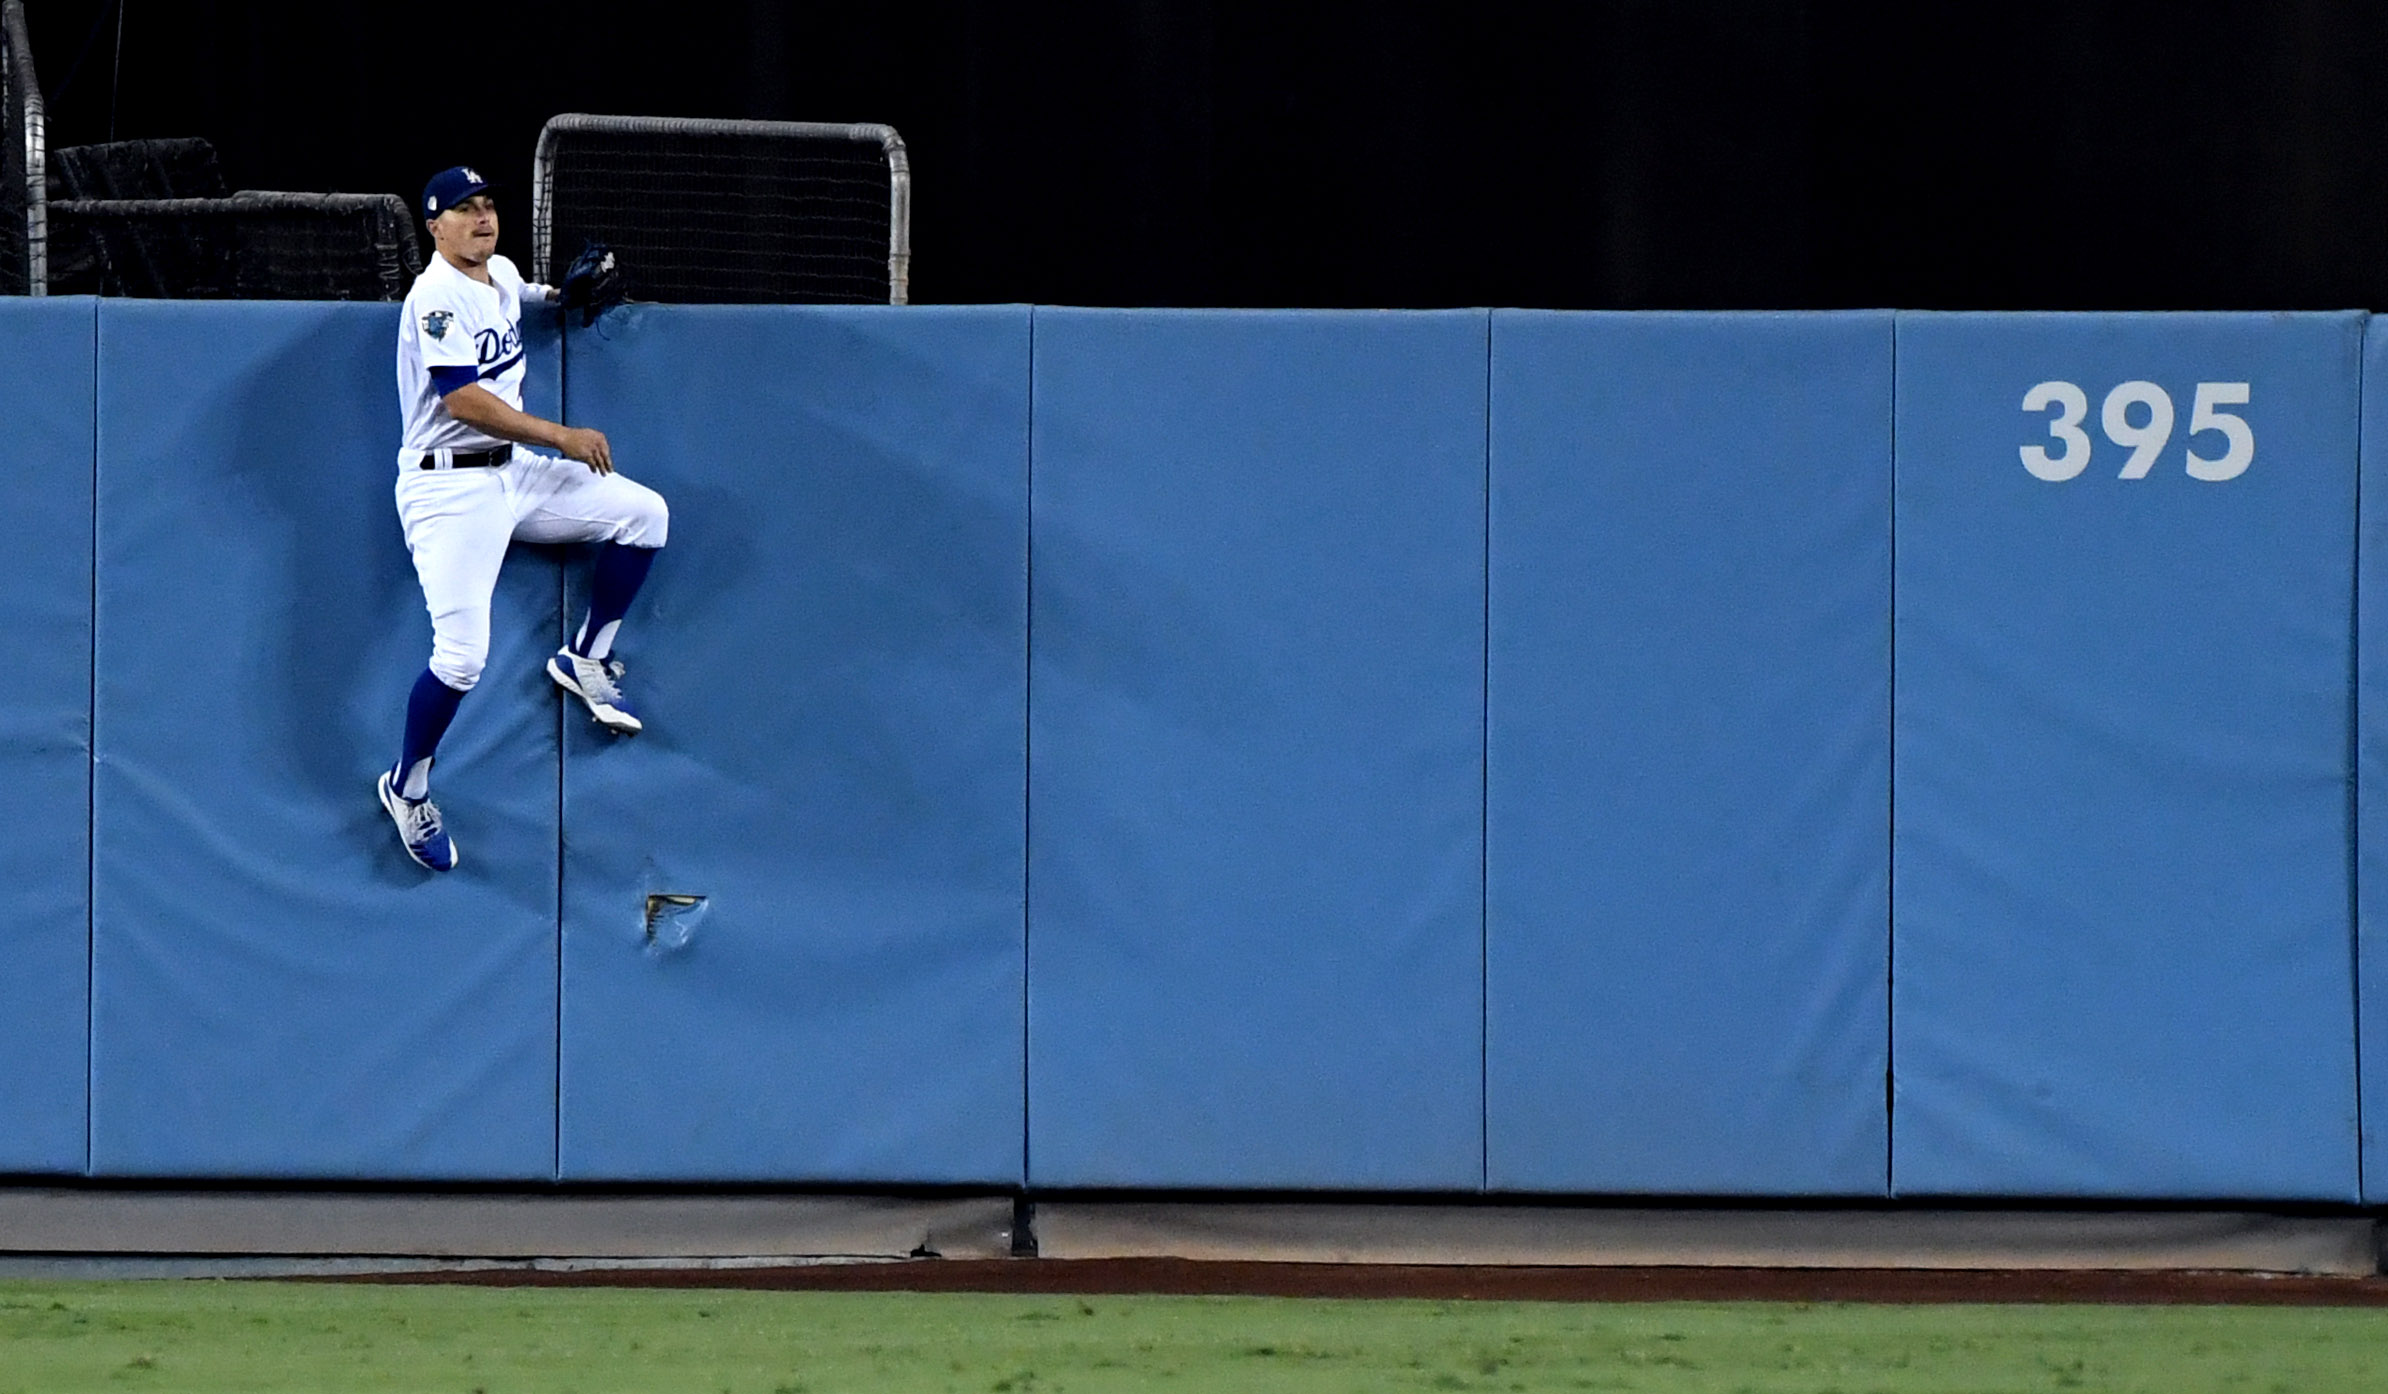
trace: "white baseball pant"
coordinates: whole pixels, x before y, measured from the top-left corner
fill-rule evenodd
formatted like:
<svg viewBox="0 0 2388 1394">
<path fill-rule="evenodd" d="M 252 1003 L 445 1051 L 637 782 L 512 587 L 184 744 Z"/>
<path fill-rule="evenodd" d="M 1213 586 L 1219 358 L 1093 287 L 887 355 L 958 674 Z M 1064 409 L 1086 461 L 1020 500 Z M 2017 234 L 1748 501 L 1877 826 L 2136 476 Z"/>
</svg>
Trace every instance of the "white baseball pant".
<svg viewBox="0 0 2388 1394">
<path fill-rule="evenodd" d="M 598 475 L 579 462 L 537 454 L 517 446 L 504 466 L 439 470 L 401 469 L 394 487 L 397 507 L 435 632 L 430 670 L 449 687 L 469 692 L 485 666 L 489 645 L 491 600 L 509 542 L 517 539 L 533 543 L 612 542 L 645 547 L 665 546 L 669 521 L 667 504 L 657 492 L 618 474 Z"/>
</svg>

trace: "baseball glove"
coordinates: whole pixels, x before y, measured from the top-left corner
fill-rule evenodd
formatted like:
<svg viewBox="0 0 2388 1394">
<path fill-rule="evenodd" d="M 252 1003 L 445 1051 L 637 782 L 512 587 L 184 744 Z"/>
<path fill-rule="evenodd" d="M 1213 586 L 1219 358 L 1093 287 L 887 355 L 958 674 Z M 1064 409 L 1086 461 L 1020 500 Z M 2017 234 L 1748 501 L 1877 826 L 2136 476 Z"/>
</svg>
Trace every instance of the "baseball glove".
<svg viewBox="0 0 2388 1394">
<path fill-rule="evenodd" d="M 569 267 L 560 286 L 560 302 L 567 308 L 580 308 L 583 328 L 590 326 L 600 314 L 627 299 L 626 278 L 613 251 L 603 242 L 589 241 Z"/>
</svg>

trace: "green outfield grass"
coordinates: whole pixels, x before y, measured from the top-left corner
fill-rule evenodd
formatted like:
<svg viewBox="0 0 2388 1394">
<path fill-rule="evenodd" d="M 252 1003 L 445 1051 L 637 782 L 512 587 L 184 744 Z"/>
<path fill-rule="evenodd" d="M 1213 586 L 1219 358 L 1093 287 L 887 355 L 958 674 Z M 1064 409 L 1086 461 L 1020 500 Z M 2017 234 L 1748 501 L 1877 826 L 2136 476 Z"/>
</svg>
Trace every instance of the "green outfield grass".
<svg viewBox="0 0 2388 1394">
<path fill-rule="evenodd" d="M 1602 1305 L 1204 1298 L 1084 1298 L 161 1281 L 154 1283 L 0 1283 L 0 1394 L 161 1391 L 450 1391 L 455 1394 L 639 1391 L 830 1394 L 840 1391 L 1299 1391 L 1761 1391 L 1765 1394 L 2082 1391 L 2098 1394 L 2368 1394 L 2388 1388 L 2388 1310 L 2266 1308 L 1713 1304 Z"/>
</svg>

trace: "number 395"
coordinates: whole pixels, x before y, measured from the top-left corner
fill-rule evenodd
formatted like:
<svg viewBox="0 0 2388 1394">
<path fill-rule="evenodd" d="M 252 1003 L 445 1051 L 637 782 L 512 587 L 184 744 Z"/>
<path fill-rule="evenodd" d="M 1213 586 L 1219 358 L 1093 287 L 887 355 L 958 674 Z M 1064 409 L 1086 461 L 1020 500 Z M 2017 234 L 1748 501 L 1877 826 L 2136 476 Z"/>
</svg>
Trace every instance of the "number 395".
<svg viewBox="0 0 2388 1394">
<path fill-rule="evenodd" d="M 2160 385 L 2137 379 L 2119 384 L 2104 397 L 2099 421 L 2108 440 L 2131 451 L 2118 476 L 2124 479 L 2146 478 L 2172 436 L 2176 417 L 2174 401 Z M 2219 432 L 2224 448 L 2219 456 L 2200 455 L 2192 442 L 2186 452 L 2186 473 L 2196 480 L 2221 483 L 2245 473 L 2254 458 L 2255 437 L 2248 420 L 2223 408 L 2247 405 L 2251 390 L 2246 382 L 2204 382 L 2196 385 L 2189 428 L 2191 438 L 2206 432 Z M 2088 399 L 2079 385 L 2064 381 L 2047 381 L 2030 388 L 2021 402 L 2024 412 L 2055 411 L 2047 423 L 2048 434 L 2061 450 L 2053 455 L 2046 445 L 2021 446 L 2021 462 L 2034 477 L 2051 482 L 2065 482 L 2081 474 L 2091 461 L 2092 442 L 2081 426 L 2088 412 Z M 2133 424 L 2133 408 L 2144 408 L 2144 420 Z"/>
</svg>

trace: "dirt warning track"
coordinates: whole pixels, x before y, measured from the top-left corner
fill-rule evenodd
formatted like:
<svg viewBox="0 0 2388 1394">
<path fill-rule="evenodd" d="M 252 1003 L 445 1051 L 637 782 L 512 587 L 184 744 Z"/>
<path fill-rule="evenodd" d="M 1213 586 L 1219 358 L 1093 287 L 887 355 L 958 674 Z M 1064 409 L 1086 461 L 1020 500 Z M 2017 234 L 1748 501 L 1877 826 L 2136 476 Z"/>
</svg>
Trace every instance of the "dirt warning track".
<svg viewBox="0 0 2388 1394">
<path fill-rule="evenodd" d="M 344 1277 L 326 1281 L 777 1290 L 963 1292 L 1075 1295 L 1105 1294 L 1228 1295 L 1341 1298 L 1598 1302 L 1719 1301 L 1926 1303 L 2246 1304 L 2250 1305 L 2388 1307 L 2388 1279 L 2233 1273 L 2094 1270 L 2015 1271 L 1660 1267 L 1515 1267 L 1195 1261 L 1139 1258 L 1060 1260 L 933 1260 L 729 1268 L 585 1268 L 567 1272 L 526 1267 Z"/>
</svg>

